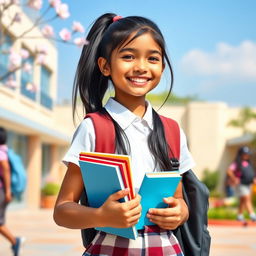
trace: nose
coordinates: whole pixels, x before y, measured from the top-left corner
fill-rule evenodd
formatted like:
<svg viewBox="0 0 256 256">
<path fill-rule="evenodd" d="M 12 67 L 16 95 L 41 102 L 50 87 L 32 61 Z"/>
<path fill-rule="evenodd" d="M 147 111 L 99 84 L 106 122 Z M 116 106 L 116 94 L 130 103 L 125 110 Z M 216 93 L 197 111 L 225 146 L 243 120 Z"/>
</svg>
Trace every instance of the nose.
<svg viewBox="0 0 256 256">
<path fill-rule="evenodd" d="M 139 59 L 141 60 L 137 60 L 134 66 L 134 72 L 139 73 L 146 73 L 147 71 L 147 65 L 145 61 L 146 60 Z"/>
</svg>

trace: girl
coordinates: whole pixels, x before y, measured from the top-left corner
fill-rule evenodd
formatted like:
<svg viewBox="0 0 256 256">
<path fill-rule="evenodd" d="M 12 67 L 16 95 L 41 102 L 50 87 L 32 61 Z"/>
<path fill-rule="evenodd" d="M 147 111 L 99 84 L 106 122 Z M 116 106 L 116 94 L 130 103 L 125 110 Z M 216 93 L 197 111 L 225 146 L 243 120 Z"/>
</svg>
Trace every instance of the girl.
<svg viewBox="0 0 256 256">
<path fill-rule="evenodd" d="M 244 221 L 244 217 L 243 214 L 244 210 L 247 210 L 252 221 L 256 221 L 256 215 L 253 209 L 251 194 L 251 187 L 252 183 L 256 183 L 255 172 L 250 161 L 250 154 L 251 154 L 250 150 L 246 145 L 238 149 L 236 157 L 233 163 L 229 167 L 227 171 L 228 176 L 232 182 L 236 187 L 237 196 L 239 197 L 239 206 L 238 211 L 237 220 Z"/>
<path fill-rule="evenodd" d="M 157 25 L 148 19 L 136 16 L 132 16 L 124 18 L 109 13 L 103 15 L 96 20 L 87 37 L 89 44 L 83 47 L 76 74 L 73 92 L 73 117 L 75 112 L 77 96 L 79 92 L 86 113 L 101 111 L 107 111 L 114 123 L 116 134 L 116 152 L 122 154 L 130 154 L 132 161 L 132 169 L 135 180 L 135 189 L 139 188 L 145 171 L 171 170 L 172 166 L 168 156 L 167 144 L 164 138 L 163 126 L 159 117 L 145 98 L 147 94 L 159 84 L 166 63 L 172 76 L 172 69 L 166 52 L 164 38 Z M 120 227 L 129 227 L 134 225 L 138 222 L 141 212 L 140 197 L 137 193 L 135 199 L 121 204 L 118 200 L 128 194 L 128 190 L 123 190 L 111 195 L 102 206 L 96 209 L 78 204 L 79 199 L 84 187 L 78 161 L 80 151 L 95 151 L 95 133 L 91 118 L 85 118 L 75 132 L 71 146 L 63 160 L 68 167 L 55 207 L 54 218 L 57 224 L 65 227 L 81 229 L 101 226 Z M 171 231 L 186 221 L 189 215 L 187 206 L 182 195 L 182 184 L 179 184 L 175 196 L 162 199 L 171 207 L 164 209 L 151 209 L 146 217 L 156 224 L 154 233 L 149 233 L 149 227 L 139 231 L 139 236 L 135 241 L 119 237 L 102 232 L 97 233 L 92 243 L 88 246 L 84 255 L 183 255 L 182 251 L 176 238 Z M 180 147 L 181 151 L 180 162 L 180 173 L 184 173 L 195 164 L 188 150 L 184 133 L 181 131 Z M 113 85 L 115 93 L 114 98 L 110 98 L 103 109 L 102 101 L 110 81 Z M 172 87 L 171 81 L 169 95 Z"/>
<path fill-rule="evenodd" d="M 12 251 L 14 256 L 16 256 L 20 255 L 20 252 L 21 246 L 24 241 L 24 237 L 15 237 L 9 228 L 6 226 L 5 221 L 5 217 L 6 209 L 7 205 L 11 202 L 12 198 L 11 187 L 11 172 L 8 159 L 7 135 L 7 131 L 2 127 L 0 127 L 0 234 L 4 237 L 10 242 Z"/>
</svg>

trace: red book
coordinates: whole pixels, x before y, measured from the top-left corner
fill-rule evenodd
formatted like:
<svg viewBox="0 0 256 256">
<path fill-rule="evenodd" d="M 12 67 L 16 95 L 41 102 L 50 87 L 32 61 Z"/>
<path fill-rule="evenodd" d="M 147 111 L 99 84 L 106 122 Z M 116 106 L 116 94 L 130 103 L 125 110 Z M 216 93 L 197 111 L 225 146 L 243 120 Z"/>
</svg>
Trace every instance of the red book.
<svg viewBox="0 0 256 256">
<path fill-rule="evenodd" d="M 128 197 L 129 201 L 135 197 L 135 194 L 132 179 L 131 166 L 130 161 L 130 157 L 126 155 L 110 154 L 94 152 L 81 152 L 79 156 L 79 160 L 97 163 L 106 164 L 116 166 L 118 166 L 120 171 L 125 188 L 129 188 L 130 191 Z"/>
</svg>

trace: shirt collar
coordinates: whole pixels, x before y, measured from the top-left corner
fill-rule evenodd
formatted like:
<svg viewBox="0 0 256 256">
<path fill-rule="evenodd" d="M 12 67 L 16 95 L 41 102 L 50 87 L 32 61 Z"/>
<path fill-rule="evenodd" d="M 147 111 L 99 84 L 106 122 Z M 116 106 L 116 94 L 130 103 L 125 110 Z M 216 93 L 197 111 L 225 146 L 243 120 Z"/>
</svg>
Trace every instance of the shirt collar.
<svg viewBox="0 0 256 256">
<path fill-rule="evenodd" d="M 149 128 L 153 129 L 152 111 L 152 107 L 148 100 L 147 103 L 147 108 L 143 118 L 141 118 L 137 116 L 128 109 L 118 102 L 112 98 L 111 99 L 110 97 L 105 106 L 105 108 L 107 111 L 111 116 L 121 127 L 124 130 L 130 126 L 134 121 L 138 120 L 138 117 L 141 121 L 143 120 L 146 122 L 149 127 Z"/>
</svg>

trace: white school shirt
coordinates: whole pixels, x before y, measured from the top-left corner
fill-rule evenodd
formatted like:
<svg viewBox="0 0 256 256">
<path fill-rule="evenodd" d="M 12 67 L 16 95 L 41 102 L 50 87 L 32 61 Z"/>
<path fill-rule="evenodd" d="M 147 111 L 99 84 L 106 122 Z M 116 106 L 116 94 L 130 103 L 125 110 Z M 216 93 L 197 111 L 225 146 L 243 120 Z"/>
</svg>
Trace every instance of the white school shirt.
<svg viewBox="0 0 256 256">
<path fill-rule="evenodd" d="M 131 152 L 130 154 L 131 158 L 131 164 L 135 191 L 138 191 L 144 176 L 145 172 L 160 171 L 159 169 L 154 169 L 155 163 L 147 144 L 147 139 L 149 134 L 153 128 L 152 106 L 147 100 L 147 108 L 143 118 L 137 116 L 125 107 L 112 98 L 110 98 L 104 107 L 111 116 L 120 126 L 124 131 L 129 141 Z M 86 118 L 81 123 L 74 134 L 72 142 L 70 147 L 63 159 L 64 164 L 71 162 L 79 166 L 79 153 L 83 151 L 87 151 L 91 152 L 95 151 L 95 133 L 93 124 L 90 118 Z M 180 129 L 180 165 L 179 172 L 182 174 L 192 168 L 195 164 L 187 146 L 186 137 L 182 129 Z"/>
</svg>

